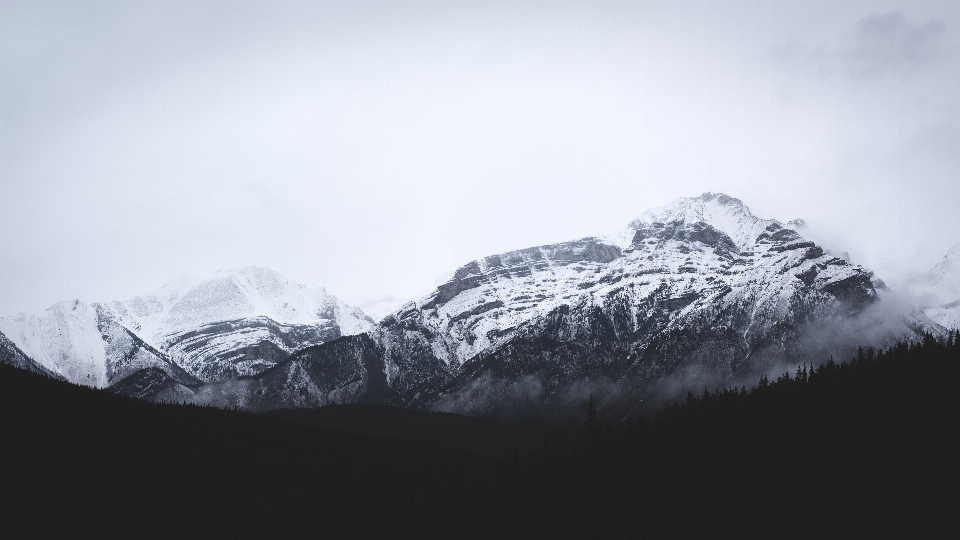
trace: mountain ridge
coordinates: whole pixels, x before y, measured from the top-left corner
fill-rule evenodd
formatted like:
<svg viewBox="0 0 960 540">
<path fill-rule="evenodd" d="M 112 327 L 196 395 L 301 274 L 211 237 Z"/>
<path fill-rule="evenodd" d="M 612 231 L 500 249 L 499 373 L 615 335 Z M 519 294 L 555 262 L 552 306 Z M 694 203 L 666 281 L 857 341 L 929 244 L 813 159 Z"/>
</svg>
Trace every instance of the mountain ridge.
<svg viewBox="0 0 960 540">
<path fill-rule="evenodd" d="M 687 389 L 731 384 L 774 373 L 782 367 L 848 353 L 866 334 L 877 346 L 944 330 L 918 310 L 892 302 L 885 287 L 869 270 L 829 254 L 797 231 L 803 223 L 758 218 L 740 199 L 710 192 L 646 211 L 618 232 L 494 254 L 466 263 L 430 293 L 393 311 L 375 324 L 321 290 L 308 290 L 267 269 L 251 268 L 221 272 L 199 282 L 180 277 L 153 294 L 96 308 L 106 322 L 147 335 L 143 346 L 127 339 L 124 359 L 136 344 L 144 357 L 122 366 L 112 355 L 103 368 L 114 391 L 147 399 L 185 401 L 260 411 L 351 403 L 379 403 L 492 418 L 564 420 L 578 414 L 587 396 L 594 395 L 608 414 L 627 414 L 640 408 L 653 408 Z M 301 325 L 305 313 L 319 316 L 315 325 Z M 165 367 L 164 361 L 183 368 L 182 375 Z"/>
<path fill-rule="evenodd" d="M 123 301 L 87 304 L 77 300 L 56 303 L 41 314 L 22 313 L 12 317 L 0 317 L 0 330 L 39 364 L 71 381 L 97 387 L 105 387 L 116 383 L 140 369 L 159 368 L 179 384 L 189 386 L 257 373 L 305 346 L 335 339 L 346 333 L 361 333 L 374 323 L 360 311 L 345 304 L 321 288 L 312 289 L 288 280 L 273 270 L 247 266 L 237 270 L 221 271 L 209 277 L 197 279 L 182 276 L 168 283 L 155 292 Z"/>
<path fill-rule="evenodd" d="M 394 311 L 365 333 L 306 348 L 260 374 L 196 389 L 196 400 L 259 410 L 317 406 L 364 401 L 495 418 L 568 418 L 579 411 L 587 395 L 594 395 L 611 415 L 654 406 L 688 388 L 731 383 L 773 373 L 785 364 L 821 359 L 852 345 L 851 336 L 871 326 L 878 345 L 943 330 L 920 313 L 885 302 L 885 289 L 869 270 L 831 255 L 779 221 L 754 217 L 742 201 L 722 194 L 706 193 L 645 212 L 618 233 L 493 254 L 467 263 L 431 293 Z"/>
</svg>

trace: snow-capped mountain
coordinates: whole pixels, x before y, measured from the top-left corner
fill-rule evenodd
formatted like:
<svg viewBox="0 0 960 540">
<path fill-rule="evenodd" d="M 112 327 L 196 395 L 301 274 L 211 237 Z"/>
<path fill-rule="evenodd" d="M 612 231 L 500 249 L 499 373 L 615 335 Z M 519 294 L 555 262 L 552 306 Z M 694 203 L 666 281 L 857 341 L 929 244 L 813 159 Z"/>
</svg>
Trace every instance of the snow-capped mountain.
<svg viewBox="0 0 960 540">
<path fill-rule="evenodd" d="M 722 385 L 768 373 L 799 362 L 821 361 L 831 352 L 842 353 L 866 341 L 881 344 L 941 328 L 916 311 L 885 304 L 868 270 L 830 255 L 779 221 L 754 217 L 739 199 L 709 193 L 648 211 L 617 233 L 489 256 L 466 264 L 429 295 L 388 315 L 368 333 L 301 350 L 274 367 L 252 377 L 205 386 L 195 391 L 196 400 L 251 408 L 304 407 L 363 400 L 479 415 L 511 417 L 578 414 L 587 395 L 594 394 L 610 411 L 635 409 L 642 400 L 655 401 L 690 387 Z"/>
<path fill-rule="evenodd" d="M 28 356 L 44 368 L 72 382 L 95 387 L 105 387 L 141 369 L 149 367 L 161 367 L 185 382 L 196 382 L 184 370 L 170 362 L 165 356 L 119 324 L 111 311 L 100 304 L 86 304 L 77 300 L 66 302 L 59 302 L 40 314 L 23 313 L 11 318 L 0 318 L 0 330 Z"/>
<path fill-rule="evenodd" d="M 256 374 L 270 367 L 296 349 L 363 332 L 374 323 L 358 309 L 348 306 L 321 288 L 312 289 L 287 279 L 275 271 L 263 268 L 249 267 L 240 270 L 224 271 L 205 279 L 178 278 L 153 294 L 141 296 L 122 302 L 112 302 L 110 307 L 123 323 L 160 349 L 168 352 L 174 361 L 205 382 Z"/>
<path fill-rule="evenodd" d="M 778 368 L 784 362 L 818 361 L 831 352 L 840 352 L 847 332 L 865 340 L 855 320 L 885 316 L 868 308 L 881 299 L 867 270 L 830 255 L 776 220 L 756 218 L 740 200 L 709 193 L 648 211 L 616 234 L 501 254 L 469 263 L 430 296 L 384 320 L 372 333 L 385 349 L 385 370 L 393 388 L 413 405 L 478 414 L 514 414 L 525 409 L 560 412 L 592 393 L 610 403 L 632 403 L 656 391 L 670 392 L 666 385 L 720 384 Z M 917 328 L 939 330 L 936 325 L 915 314 L 901 313 L 892 321 L 885 319 L 882 334 L 865 338 L 883 341 L 916 335 Z M 410 370 L 425 370 L 425 378 L 442 381 L 433 393 L 403 379 Z"/>
<path fill-rule="evenodd" d="M 831 354 L 849 355 L 859 345 L 885 345 L 897 340 L 945 330 L 912 306 L 897 303 L 869 270 L 829 254 L 799 233 L 803 223 L 757 218 L 741 201 L 725 195 L 708 193 L 648 211 L 616 233 L 492 255 L 466 264 L 427 296 L 394 310 L 377 323 L 323 291 L 298 285 L 269 270 L 249 267 L 197 280 L 180 278 L 152 294 L 107 304 L 59 303 L 42 314 L 0 319 L 0 331 L 41 367 L 71 380 L 146 399 L 187 401 L 262 410 L 366 401 L 486 416 L 555 418 L 579 415 L 586 397 L 592 394 L 609 413 L 629 413 L 646 404 L 654 407 L 686 390 L 752 382 L 762 373 L 773 376 L 801 362 L 821 362 Z M 941 272 L 947 284 L 955 266 L 948 255 Z"/>
<path fill-rule="evenodd" d="M 158 370 L 179 384 L 191 386 L 238 376 L 254 374 L 273 366 L 296 349 L 368 330 L 373 322 L 360 311 L 341 302 L 321 289 L 311 289 L 288 280 L 273 270 L 252 267 L 231 271 L 225 271 L 204 279 L 178 278 L 155 293 L 120 302 L 85 304 L 79 301 L 61 302 L 38 315 L 24 313 L 13 317 L 0 318 L 0 330 L 31 358 L 47 369 L 71 381 L 98 387 L 112 385 L 141 370 Z"/>
<path fill-rule="evenodd" d="M 11 365 L 18 368 L 23 369 L 55 379 L 63 381 L 63 377 L 45 368 L 34 361 L 26 355 L 0 331 L 0 363 Z"/>
<path fill-rule="evenodd" d="M 960 242 L 952 247 L 940 261 L 935 265 L 927 279 L 917 284 L 917 292 L 925 302 L 924 313 L 931 319 L 943 326 L 949 328 L 960 328 Z"/>
</svg>

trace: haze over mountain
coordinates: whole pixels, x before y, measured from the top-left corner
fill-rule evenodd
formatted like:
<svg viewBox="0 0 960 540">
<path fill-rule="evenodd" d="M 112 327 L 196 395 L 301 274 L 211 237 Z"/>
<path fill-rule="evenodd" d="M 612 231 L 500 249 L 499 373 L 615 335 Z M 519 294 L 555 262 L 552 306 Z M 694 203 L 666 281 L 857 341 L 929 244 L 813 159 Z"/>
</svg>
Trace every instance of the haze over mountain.
<svg viewBox="0 0 960 540">
<path fill-rule="evenodd" d="M 913 281 L 908 291 L 910 298 L 923 308 L 924 313 L 931 319 L 948 328 L 955 328 L 960 327 L 960 242 L 952 247 L 928 274 L 918 276 Z"/>
<path fill-rule="evenodd" d="M 486 256 L 465 265 L 429 294 L 386 315 L 377 323 L 320 290 L 311 290 L 261 267 L 224 272 L 202 280 L 176 279 L 153 294 L 105 304 L 59 303 L 43 314 L 0 319 L 0 330 L 44 367 L 69 379 L 148 399 L 190 401 L 257 410 L 357 402 L 373 402 L 494 417 L 567 417 L 580 410 L 587 395 L 595 395 L 609 412 L 623 412 L 656 405 L 688 389 L 731 384 L 781 372 L 801 362 L 821 362 L 832 354 L 847 355 L 863 344 L 883 345 L 944 329 L 922 312 L 897 300 L 869 270 L 828 253 L 798 233 L 804 223 L 757 218 L 742 201 L 722 194 L 707 193 L 647 211 L 616 233 Z"/>
</svg>

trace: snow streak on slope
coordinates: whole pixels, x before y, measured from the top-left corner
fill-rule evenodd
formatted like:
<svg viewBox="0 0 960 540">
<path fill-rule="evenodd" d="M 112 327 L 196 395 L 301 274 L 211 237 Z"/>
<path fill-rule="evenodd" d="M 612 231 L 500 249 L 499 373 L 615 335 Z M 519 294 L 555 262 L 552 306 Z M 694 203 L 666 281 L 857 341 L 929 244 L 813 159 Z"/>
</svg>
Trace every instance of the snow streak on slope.
<svg viewBox="0 0 960 540">
<path fill-rule="evenodd" d="M 45 368 L 34 361 L 26 355 L 11 341 L 0 331 L 0 363 L 11 365 L 18 368 L 26 370 L 51 378 L 63 381 L 63 377 Z"/>
<path fill-rule="evenodd" d="M 106 369 L 106 354 L 103 340 L 98 329 L 97 311 L 95 306 L 90 306 L 77 300 L 58 302 L 39 315 L 23 313 L 11 318 L 0 318 L 0 330 L 26 354 L 43 367 L 64 377 L 69 381 L 96 387 L 102 387 L 108 384 Z"/>
<path fill-rule="evenodd" d="M 71 302 L 59 302 L 40 315 L 21 314 L 16 317 L 0 319 L 0 326 L 15 344 L 38 364 L 69 381 L 96 387 L 108 386 L 141 369 L 156 367 L 167 370 L 176 379 L 188 383 L 196 381 L 167 359 L 164 354 L 145 343 L 127 329 L 120 325 L 110 311 L 100 304 L 88 305 L 75 300 Z"/>
<path fill-rule="evenodd" d="M 943 326 L 953 329 L 960 328 L 960 242 L 951 248 L 932 270 L 929 282 L 923 286 L 928 297 L 933 299 L 933 305 L 923 310 L 926 315 Z"/>
</svg>

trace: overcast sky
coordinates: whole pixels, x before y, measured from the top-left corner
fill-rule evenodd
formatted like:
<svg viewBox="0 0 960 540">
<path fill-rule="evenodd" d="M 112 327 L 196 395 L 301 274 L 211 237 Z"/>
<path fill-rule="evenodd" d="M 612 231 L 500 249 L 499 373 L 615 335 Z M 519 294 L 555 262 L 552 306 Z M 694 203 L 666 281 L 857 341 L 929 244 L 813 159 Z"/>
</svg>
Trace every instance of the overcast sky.
<svg viewBox="0 0 960 540">
<path fill-rule="evenodd" d="M 486 254 L 615 231 L 648 208 L 711 190 L 741 198 L 760 218 L 806 219 L 823 242 L 833 243 L 891 283 L 932 266 L 960 236 L 960 2 L 611 1 L 457 2 L 12 1 L 0 2 L 0 314 L 43 310 L 60 299 L 114 300 L 152 291 L 177 276 L 251 265 L 267 266 L 356 304 L 385 293 L 413 299 L 430 290 L 441 275 Z"/>
</svg>

